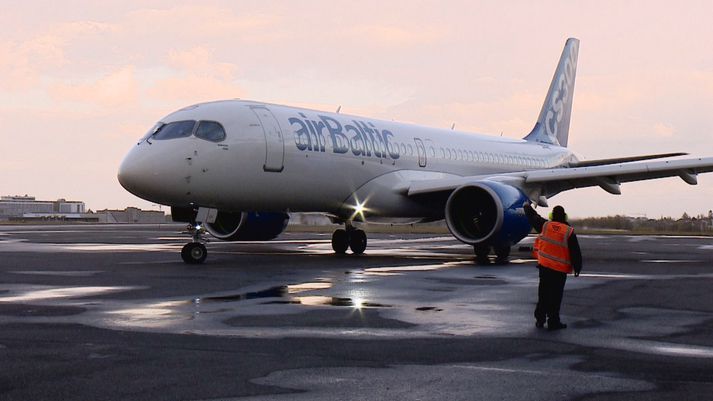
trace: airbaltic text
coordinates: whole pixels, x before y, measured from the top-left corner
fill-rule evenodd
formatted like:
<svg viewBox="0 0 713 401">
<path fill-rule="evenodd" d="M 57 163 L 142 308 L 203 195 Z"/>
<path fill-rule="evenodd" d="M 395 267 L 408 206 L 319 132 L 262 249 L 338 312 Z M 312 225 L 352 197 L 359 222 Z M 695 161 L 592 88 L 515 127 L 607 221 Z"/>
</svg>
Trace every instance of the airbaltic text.
<svg viewBox="0 0 713 401">
<path fill-rule="evenodd" d="M 339 154 L 351 153 L 356 156 L 398 159 L 400 154 L 397 146 L 391 142 L 394 134 L 387 130 L 379 130 L 373 123 L 353 120 L 348 124 L 343 124 L 331 117 L 318 115 L 318 119 L 309 119 L 304 113 L 299 113 L 300 118 L 294 117 L 287 119 L 294 129 L 296 147 L 301 151 L 311 151 L 326 152 L 327 138 L 329 138 L 333 152 Z"/>
</svg>

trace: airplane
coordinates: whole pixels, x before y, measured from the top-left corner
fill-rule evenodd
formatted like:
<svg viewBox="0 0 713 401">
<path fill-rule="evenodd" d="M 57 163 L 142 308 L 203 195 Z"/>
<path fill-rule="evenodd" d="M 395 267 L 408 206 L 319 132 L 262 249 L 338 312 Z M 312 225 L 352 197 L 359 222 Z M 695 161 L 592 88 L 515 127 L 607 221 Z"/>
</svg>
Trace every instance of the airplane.
<svg viewBox="0 0 713 401">
<path fill-rule="evenodd" d="M 477 263 L 488 263 L 491 251 L 498 262 L 506 263 L 512 246 L 528 235 L 531 229 L 522 207 L 527 201 L 546 207 L 549 198 L 569 189 L 597 186 L 612 194 L 620 194 L 621 183 L 678 176 L 691 186 L 697 184 L 697 174 L 713 171 L 713 158 L 667 159 L 684 153 L 671 153 L 582 161 L 567 146 L 580 40 L 570 37 L 566 42 L 534 128 L 519 140 L 355 116 L 239 99 L 208 102 L 185 107 L 162 118 L 124 157 L 117 178 L 126 191 L 151 202 L 170 206 L 173 220 L 190 223 L 193 239 L 182 248 L 182 259 L 189 264 L 203 263 L 208 255 L 202 235 L 205 230 L 217 239 L 229 241 L 263 241 L 275 238 L 286 228 L 290 212 L 321 212 L 345 227 L 333 232 L 331 243 L 335 254 L 362 254 L 367 246 L 367 234 L 353 223 L 366 222 L 427 222 L 444 220 L 453 237 L 473 247 Z"/>
</svg>

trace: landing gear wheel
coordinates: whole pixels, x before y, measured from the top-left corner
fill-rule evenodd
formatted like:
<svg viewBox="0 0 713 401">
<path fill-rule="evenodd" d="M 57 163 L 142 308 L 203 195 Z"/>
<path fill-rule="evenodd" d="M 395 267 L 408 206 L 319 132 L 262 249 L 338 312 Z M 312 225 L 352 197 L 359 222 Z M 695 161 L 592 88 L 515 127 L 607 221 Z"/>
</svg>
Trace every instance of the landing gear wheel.
<svg viewBox="0 0 713 401">
<path fill-rule="evenodd" d="M 504 265 L 509 263 L 509 257 L 511 248 L 509 246 L 506 246 L 502 247 L 495 247 L 494 249 L 496 256 L 495 264 Z"/>
<path fill-rule="evenodd" d="M 345 254 L 349 246 L 349 237 L 345 229 L 338 229 L 333 232 L 332 238 L 332 247 L 335 253 L 340 254 Z"/>
<path fill-rule="evenodd" d="M 181 255 L 185 263 L 192 264 L 201 264 L 206 260 L 207 256 L 207 249 L 202 243 L 192 242 L 187 244 L 182 248 Z"/>
<path fill-rule="evenodd" d="M 489 261 L 488 255 L 490 251 L 490 246 L 486 245 L 479 244 L 474 246 L 474 251 L 476 258 L 476 263 L 480 265 L 485 265 L 490 264 L 490 259 Z"/>
<path fill-rule="evenodd" d="M 349 246 L 354 254 L 363 254 L 367 246 L 367 238 L 366 234 L 363 230 L 357 229 L 350 232 L 349 238 Z"/>
</svg>

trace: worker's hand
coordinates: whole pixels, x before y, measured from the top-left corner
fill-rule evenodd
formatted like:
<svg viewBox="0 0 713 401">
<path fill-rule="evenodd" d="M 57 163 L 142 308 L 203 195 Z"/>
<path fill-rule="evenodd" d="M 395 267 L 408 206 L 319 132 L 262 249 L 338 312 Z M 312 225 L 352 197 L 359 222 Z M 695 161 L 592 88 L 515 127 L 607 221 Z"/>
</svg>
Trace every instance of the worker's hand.
<svg viewBox="0 0 713 401">
<path fill-rule="evenodd" d="M 580 273 L 580 271 L 575 271 L 574 274 L 575 277 L 579 277 Z"/>
</svg>

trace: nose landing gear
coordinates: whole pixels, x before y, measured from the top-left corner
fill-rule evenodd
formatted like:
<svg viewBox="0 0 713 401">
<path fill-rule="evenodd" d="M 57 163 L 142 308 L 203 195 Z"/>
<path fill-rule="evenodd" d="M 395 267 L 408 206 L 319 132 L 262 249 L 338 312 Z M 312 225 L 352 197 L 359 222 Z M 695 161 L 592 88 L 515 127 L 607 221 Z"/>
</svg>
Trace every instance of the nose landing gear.
<svg viewBox="0 0 713 401">
<path fill-rule="evenodd" d="M 367 246 L 367 235 L 363 230 L 354 228 L 348 221 L 345 225 L 345 229 L 336 229 L 332 236 L 332 247 L 336 254 L 346 254 L 347 249 L 351 249 L 353 254 L 363 254 Z"/>
<path fill-rule="evenodd" d="M 203 237 L 205 230 L 201 225 L 196 223 L 197 224 L 189 224 L 188 229 L 189 232 L 192 236 L 192 242 L 185 244 L 181 251 L 181 256 L 184 262 L 188 264 L 201 264 L 206 260 L 208 253 L 204 244 L 205 240 Z"/>
</svg>

